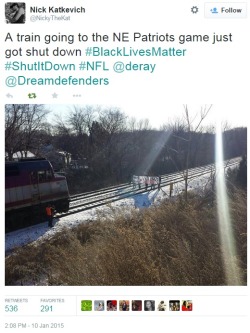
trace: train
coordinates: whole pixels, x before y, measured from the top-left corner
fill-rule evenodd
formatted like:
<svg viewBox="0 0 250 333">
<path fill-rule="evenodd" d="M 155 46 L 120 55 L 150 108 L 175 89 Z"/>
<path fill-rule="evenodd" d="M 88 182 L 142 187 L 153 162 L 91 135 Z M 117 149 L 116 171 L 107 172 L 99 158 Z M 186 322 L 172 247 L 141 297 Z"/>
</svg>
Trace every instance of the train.
<svg viewBox="0 0 250 333">
<path fill-rule="evenodd" d="M 69 209 L 70 197 L 66 177 L 58 174 L 54 170 L 49 160 L 42 158 L 34 158 L 30 159 L 22 159 L 15 161 L 5 162 L 5 228 L 6 232 L 41 222 L 45 219 L 45 209 L 48 204 L 54 205 L 56 212 L 67 212 Z"/>
</svg>

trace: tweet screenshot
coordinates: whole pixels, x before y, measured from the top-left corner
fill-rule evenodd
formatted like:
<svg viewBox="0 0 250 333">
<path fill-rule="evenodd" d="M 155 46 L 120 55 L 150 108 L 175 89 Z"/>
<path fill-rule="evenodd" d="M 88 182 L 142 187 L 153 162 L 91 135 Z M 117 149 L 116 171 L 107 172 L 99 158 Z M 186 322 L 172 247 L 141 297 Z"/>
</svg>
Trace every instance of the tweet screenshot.
<svg viewBox="0 0 250 333">
<path fill-rule="evenodd" d="M 1 318 L 1 331 L 12 332 L 115 332 L 187 330 L 197 333 L 203 330 L 245 332 L 250 319 L 247 253 L 247 130 L 249 119 L 249 48 L 249 1 L 161 0 L 71 0 L 25 0 L 21 2 L 1 2 L 1 44 L 1 111 L 0 115 L 2 156 L 1 185 Z"/>
</svg>

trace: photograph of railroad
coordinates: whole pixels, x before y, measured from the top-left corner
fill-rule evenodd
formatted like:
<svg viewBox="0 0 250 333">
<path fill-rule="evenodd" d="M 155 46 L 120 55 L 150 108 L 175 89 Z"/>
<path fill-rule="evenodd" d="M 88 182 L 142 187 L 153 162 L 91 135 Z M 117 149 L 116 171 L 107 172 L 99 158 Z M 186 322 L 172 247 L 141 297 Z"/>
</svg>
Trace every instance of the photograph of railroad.
<svg viewBox="0 0 250 333">
<path fill-rule="evenodd" d="M 235 120 L 229 116 L 233 112 L 214 105 L 186 105 L 166 106 L 166 117 L 162 112 L 152 112 L 152 118 L 134 118 L 133 113 L 116 106 L 93 105 L 6 104 L 5 112 L 5 284 L 12 286 L 247 286 L 247 135 L 246 120 L 239 117 L 242 111 L 235 109 Z M 229 114 L 226 122 L 222 115 Z"/>
</svg>

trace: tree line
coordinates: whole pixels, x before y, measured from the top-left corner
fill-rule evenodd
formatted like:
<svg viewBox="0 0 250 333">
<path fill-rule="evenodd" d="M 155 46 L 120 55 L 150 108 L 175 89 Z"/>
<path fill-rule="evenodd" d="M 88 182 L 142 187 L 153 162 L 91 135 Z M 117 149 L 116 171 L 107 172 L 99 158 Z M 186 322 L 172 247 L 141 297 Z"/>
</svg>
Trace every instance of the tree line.
<svg viewBox="0 0 250 333">
<path fill-rule="evenodd" d="M 117 107 L 104 108 L 96 106 L 72 106 L 68 113 L 63 116 L 56 114 L 52 119 L 51 112 L 45 105 L 33 104 L 7 104 L 5 108 L 5 152 L 6 160 L 12 160 L 15 153 L 20 152 L 23 157 L 27 157 L 28 150 L 39 157 L 43 157 L 44 147 L 51 144 L 55 149 L 67 152 L 71 155 L 72 159 L 79 162 L 83 161 L 89 167 L 76 169 L 66 168 L 69 185 L 76 191 L 83 186 L 87 189 L 94 189 L 98 187 L 129 181 L 133 175 L 158 175 L 183 170 L 183 176 L 188 182 L 188 172 L 189 168 L 214 162 L 215 156 L 215 127 L 204 128 L 203 123 L 212 106 L 202 106 L 199 113 L 193 120 L 188 106 L 184 105 L 182 118 L 174 120 L 170 123 L 162 125 L 160 129 L 153 129 L 148 120 L 144 119 L 139 121 L 134 118 L 129 118 Z M 223 130 L 224 154 L 225 159 L 245 155 L 247 151 L 247 129 L 243 127 L 239 128 L 229 128 L 225 126 Z"/>
</svg>

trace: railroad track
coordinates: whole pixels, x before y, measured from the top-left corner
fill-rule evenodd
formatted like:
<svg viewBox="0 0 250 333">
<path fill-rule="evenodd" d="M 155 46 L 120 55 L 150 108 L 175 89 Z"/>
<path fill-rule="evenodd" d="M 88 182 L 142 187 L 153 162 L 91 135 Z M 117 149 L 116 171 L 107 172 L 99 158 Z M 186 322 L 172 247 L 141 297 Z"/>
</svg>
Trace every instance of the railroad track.
<svg viewBox="0 0 250 333">
<path fill-rule="evenodd" d="M 96 191 L 87 192 L 71 196 L 70 208 L 68 212 L 54 215 L 57 218 L 61 218 L 66 216 L 75 214 L 95 208 L 110 204 L 120 200 L 125 199 L 151 191 L 151 188 L 143 186 L 139 189 L 134 189 L 131 183 L 127 183 L 116 186 L 112 186 Z M 188 170 L 188 178 L 189 180 L 211 173 L 211 174 L 215 172 L 215 167 L 214 163 L 209 165 L 193 168 Z M 163 175 L 161 175 L 161 187 L 167 186 L 172 183 L 176 184 L 179 183 L 184 182 L 184 170 L 179 172 Z M 224 162 L 224 168 L 232 167 L 239 164 L 240 158 L 237 158 Z M 25 230 L 26 228 L 15 229 L 16 231 L 20 230 Z M 34 225 L 28 227 L 29 228 L 34 227 Z M 7 234 L 10 232 L 6 232 L 6 236 Z M 9 231 L 12 232 L 13 230 Z"/>
<path fill-rule="evenodd" d="M 58 218 L 63 216 L 77 214 L 77 213 L 112 203 L 119 200 L 152 191 L 150 189 L 146 190 L 146 188 L 138 189 L 133 189 L 130 183 L 126 184 L 122 184 L 118 186 L 113 186 L 101 190 L 84 193 L 72 196 L 71 206 L 69 211 L 65 214 L 57 215 Z M 6 233 L 6 256 L 11 254 L 14 248 L 20 246 L 20 239 L 22 240 L 22 244 L 30 243 L 46 233 L 48 229 L 47 227 L 47 223 L 44 222 L 40 224 L 34 224 L 28 227 L 18 229 L 12 232 Z M 211 164 L 206 166 L 190 169 L 189 170 L 189 178 L 190 180 L 207 174 L 215 172 L 215 166 Z M 184 182 L 183 171 L 165 175 L 162 175 L 161 187 L 167 186 L 172 182 L 177 183 Z M 240 158 L 225 162 L 225 167 L 232 167 L 239 164 Z M 105 192 L 108 197 L 104 198 Z M 84 198 L 85 202 L 80 203 Z"/>
<path fill-rule="evenodd" d="M 139 189 L 133 189 L 131 183 L 128 183 L 117 186 L 113 186 L 97 191 L 93 191 L 75 195 L 71 197 L 71 202 L 69 211 L 65 213 L 59 214 L 55 214 L 58 218 L 79 213 L 87 210 L 110 204 L 114 202 L 148 192 L 152 190 L 143 186 Z M 214 163 L 209 165 L 193 168 L 188 170 L 188 179 L 190 180 L 201 176 L 207 174 L 215 172 L 215 167 Z M 172 183 L 178 183 L 184 181 L 184 171 L 180 171 L 182 172 L 173 173 L 161 176 L 161 187 L 169 185 Z M 224 168 L 232 167 L 238 164 L 241 158 L 237 158 L 224 162 Z"/>
</svg>

